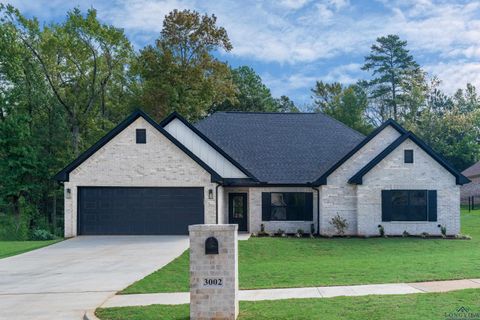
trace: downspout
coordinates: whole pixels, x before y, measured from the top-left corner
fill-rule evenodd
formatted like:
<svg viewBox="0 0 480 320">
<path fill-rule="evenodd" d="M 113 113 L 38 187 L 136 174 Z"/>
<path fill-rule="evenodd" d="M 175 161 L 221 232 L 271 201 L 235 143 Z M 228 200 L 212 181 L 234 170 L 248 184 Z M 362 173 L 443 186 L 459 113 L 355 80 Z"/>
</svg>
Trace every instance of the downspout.
<svg viewBox="0 0 480 320">
<path fill-rule="evenodd" d="M 215 196 L 216 212 L 216 224 L 218 225 L 219 220 L 218 217 L 219 219 L 218 210 L 218 188 L 222 185 L 218 183 L 217 184 L 217 185 L 215 189 L 216 194 Z"/>
<path fill-rule="evenodd" d="M 318 187 L 312 187 L 312 189 L 317 191 L 317 236 L 320 236 L 320 222 L 319 224 L 320 218 L 320 191 Z"/>
</svg>

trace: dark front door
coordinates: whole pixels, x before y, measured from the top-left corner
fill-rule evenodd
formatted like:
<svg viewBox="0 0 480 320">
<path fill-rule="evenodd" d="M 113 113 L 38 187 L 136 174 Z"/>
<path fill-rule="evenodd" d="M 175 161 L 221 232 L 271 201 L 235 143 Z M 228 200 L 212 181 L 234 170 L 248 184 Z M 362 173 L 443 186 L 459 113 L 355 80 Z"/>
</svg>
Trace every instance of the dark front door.
<svg viewBox="0 0 480 320">
<path fill-rule="evenodd" d="M 238 231 L 247 231 L 247 193 L 229 193 L 229 224 L 238 224 Z"/>
<path fill-rule="evenodd" d="M 182 187 L 80 187 L 78 191 L 78 234 L 83 235 L 165 235 L 188 234 L 188 226 L 194 224 L 204 224 L 204 188 Z"/>
</svg>

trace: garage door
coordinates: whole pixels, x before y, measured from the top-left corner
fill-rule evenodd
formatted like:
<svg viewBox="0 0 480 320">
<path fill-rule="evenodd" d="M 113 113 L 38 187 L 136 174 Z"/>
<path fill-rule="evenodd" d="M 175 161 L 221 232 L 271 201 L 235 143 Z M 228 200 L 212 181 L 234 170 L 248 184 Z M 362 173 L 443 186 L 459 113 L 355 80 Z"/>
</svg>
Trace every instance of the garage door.
<svg viewBox="0 0 480 320">
<path fill-rule="evenodd" d="M 204 223 L 204 213 L 203 188 L 177 188 L 143 187 L 139 188 L 123 187 L 80 187 L 78 195 L 78 234 L 85 235 L 149 235 L 188 234 L 188 225 Z"/>
</svg>

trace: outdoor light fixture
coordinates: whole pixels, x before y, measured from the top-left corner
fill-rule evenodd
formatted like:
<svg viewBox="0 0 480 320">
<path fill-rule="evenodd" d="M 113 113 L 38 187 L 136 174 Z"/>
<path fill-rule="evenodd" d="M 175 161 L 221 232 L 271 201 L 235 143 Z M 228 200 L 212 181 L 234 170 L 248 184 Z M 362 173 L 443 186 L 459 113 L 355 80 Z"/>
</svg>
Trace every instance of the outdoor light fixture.
<svg viewBox="0 0 480 320">
<path fill-rule="evenodd" d="M 71 197 L 71 189 L 69 188 L 66 189 L 66 194 L 65 195 L 67 199 L 70 199 Z"/>
<path fill-rule="evenodd" d="M 213 199 L 213 191 L 214 190 L 210 189 L 208 191 L 208 197 L 209 199 Z"/>
</svg>

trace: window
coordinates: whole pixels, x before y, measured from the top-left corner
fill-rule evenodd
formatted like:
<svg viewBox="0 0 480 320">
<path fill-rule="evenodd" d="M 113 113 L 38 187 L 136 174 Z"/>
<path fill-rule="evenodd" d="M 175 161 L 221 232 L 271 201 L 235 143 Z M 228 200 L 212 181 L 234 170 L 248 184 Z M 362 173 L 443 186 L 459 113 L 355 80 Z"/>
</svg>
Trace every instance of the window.
<svg viewBox="0 0 480 320">
<path fill-rule="evenodd" d="M 413 150 L 404 150 L 404 163 L 412 163 L 414 162 L 413 155 Z"/>
<path fill-rule="evenodd" d="M 302 193 L 289 192 L 285 193 L 262 193 L 262 221 L 313 221 L 313 197 L 312 193 Z"/>
<path fill-rule="evenodd" d="M 382 190 L 382 221 L 436 221 L 436 190 Z"/>
<path fill-rule="evenodd" d="M 146 142 L 146 129 L 136 129 L 136 143 L 139 144 L 145 144 Z"/>
</svg>

